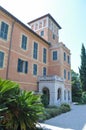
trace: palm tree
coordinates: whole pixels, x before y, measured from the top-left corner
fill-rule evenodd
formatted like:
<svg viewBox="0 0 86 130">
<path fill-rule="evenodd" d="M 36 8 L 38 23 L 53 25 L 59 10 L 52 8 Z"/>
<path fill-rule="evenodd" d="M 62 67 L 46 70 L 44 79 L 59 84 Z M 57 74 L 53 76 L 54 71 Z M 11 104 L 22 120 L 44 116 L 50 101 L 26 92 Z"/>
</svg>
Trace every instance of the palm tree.
<svg viewBox="0 0 86 130">
<path fill-rule="evenodd" d="M 0 79 L 0 126 L 2 126 L 8 130 L 17 130 L 17 129 L 20 125 L 20 129 L 27 130 L 25 129 L 33 130 L 31 129 L 35 130 L 36 129 L 36 125 L 38 122 L 39 116 L 42 111 L 43 111 L 43 107 L 41 102 L 40 97 L 39 95 L 36 95 L 32 92 L 30 92 L 23 90 L 20 89 L 18 84 L 14 82 L 8 80 L 4 80 Z"/>
</svg>

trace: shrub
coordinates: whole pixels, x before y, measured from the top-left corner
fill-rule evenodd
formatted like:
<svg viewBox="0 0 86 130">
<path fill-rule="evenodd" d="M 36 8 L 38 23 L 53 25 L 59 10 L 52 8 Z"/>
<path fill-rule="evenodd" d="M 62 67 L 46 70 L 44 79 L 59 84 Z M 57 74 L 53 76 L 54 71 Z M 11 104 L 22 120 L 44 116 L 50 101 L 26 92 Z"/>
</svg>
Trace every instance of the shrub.
<svg viewBox="0 0 86 130">
<path fill-rule="evenodd" d="M 63 113 L 67 112 L 71 110 L 70 105 L 66 103 L 62 103 L 64 104 L 61 104 L 60 108 L 62 113 Z"/>
<path fill-rule="evenodd" d="M 70 111 L 71 109 L 69 104 L 63 103 L 65 104 L 60 104 L 62 105 L 58 107 L 56 106 L 47 106 L 49 107 L 45 108 L 45 112 L 44 113 L 41 117 L 41 121 L 46 120 L 61 114 L 62 113 L 64 113 Z"/>
<path fill-rule="evenodd" d="M 82 92 L 82 103 L 85 104 L 86 104 L 86 91 L 84 92 Z"/>
<path fill-rule="evenodd" d="M 70 105 L 66 103 L 62 103 L 60 107 L 65 107 L 70 109 Z"/>
<path fill-rule="evenodd" d="M 43 103 L 44 107 L 47 107 L 49 103 L 48 96 L 45 94 L 44 93 L 41 97 L 41 102 Z"/>
<path fill-rule="evenodd" d="M 36 125 L 38 122 L 39 116 L 41 112 L 42 114 L 43 108 L 43 106 L 41 102 L 40 97 L 39 95 L 34 95 L 34 93 L 32 92 L 30 92 L 23 90 L 20 89 L 18 84 L 9 80 L 4 80 L 0 79 L 0 124 L 2 127 L 3 125 L 6 130 L 18 130 L 16 129 L 21 130 L 19 129 L 28 130 L 34 130 L 36 129 Z"/>
</svg>

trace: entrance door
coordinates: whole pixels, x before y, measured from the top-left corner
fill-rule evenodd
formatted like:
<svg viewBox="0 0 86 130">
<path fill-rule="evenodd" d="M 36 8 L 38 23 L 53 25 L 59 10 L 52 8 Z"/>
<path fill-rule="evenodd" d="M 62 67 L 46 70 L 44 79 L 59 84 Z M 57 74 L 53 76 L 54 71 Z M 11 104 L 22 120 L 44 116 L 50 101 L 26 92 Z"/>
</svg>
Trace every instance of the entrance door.
<svg viewBox="0 0 86 130">
<path fill-rule="evenodd" d="M 44 89 L 43 87 L 43 93 L 46 97 L 48 99 L 48 103 L 49 105 L 50 97 L 49 89 L 45 87 Z"/>
</svg>

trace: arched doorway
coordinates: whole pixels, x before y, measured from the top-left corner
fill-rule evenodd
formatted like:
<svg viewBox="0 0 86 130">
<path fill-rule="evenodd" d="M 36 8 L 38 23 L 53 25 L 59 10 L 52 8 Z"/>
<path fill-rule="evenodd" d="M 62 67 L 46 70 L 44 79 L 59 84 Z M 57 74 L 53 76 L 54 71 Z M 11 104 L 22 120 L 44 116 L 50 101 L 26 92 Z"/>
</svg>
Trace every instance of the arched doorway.
<svg viewBox="0 0 86 130">
<path fill-rule="evenodd" d="M 61 88 L 58 88 L 57 93 L 57 100 L 61 99 Z"/>
<path fill-rule="evenodd" d="M 48 102 L 49 105 L 50 99 L 50 93 L 48 88 L 46 87 L 44 87 L 42 91 L 44 96 L 47 98 Z"/>
</svg>

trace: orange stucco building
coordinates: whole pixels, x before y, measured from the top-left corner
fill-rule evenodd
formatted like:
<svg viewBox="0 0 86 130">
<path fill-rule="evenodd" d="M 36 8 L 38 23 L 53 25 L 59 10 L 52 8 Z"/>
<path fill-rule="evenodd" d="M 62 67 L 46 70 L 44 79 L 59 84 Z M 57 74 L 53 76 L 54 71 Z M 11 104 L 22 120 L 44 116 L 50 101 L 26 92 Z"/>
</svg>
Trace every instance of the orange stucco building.
<svg viewBox="0 0 86 130">
<path fill-rule="evenodd" d="M 2 7 L 0 5 L 0 77 L 4 79 L 7 79 L 15 81 L 19 83 L 22 89 L 31 90 L 39 92 L 39 89 L 42 93 L 44 89 L 49 94 L 52 89 L 53 91 L 53 87 L 57 88 L 56 89 L 55 92 L 57 96 L 57 100 L 60 100 L 59 99 L 63 101 L 71 102 L 71 74 L 70 76 L 71 64 L 70 51 L 66 46 L 66 45 L 61 42 L 59 42 L 59 31 L 61 28 L 60 26 L 50 14 L 47 14 L 32 21 L 28 22 L 28 24 L 27 25 L 22 22 Z M 58 87 L 53 86 L 53 83 L 50 91 L 49 88 L 49 83 L 47 88 L 47 83 L 52 81 L 52 80 L 54 76 L 54 82 L 60 81 L 61 78 L 62 80 L 60 85 L 57 84 Z M 42 83 L 43 83 L 44 87 L 43 86 L 41 87 Z M 41 90 L 40 87 L 42 88 Z"/>
</svg>

